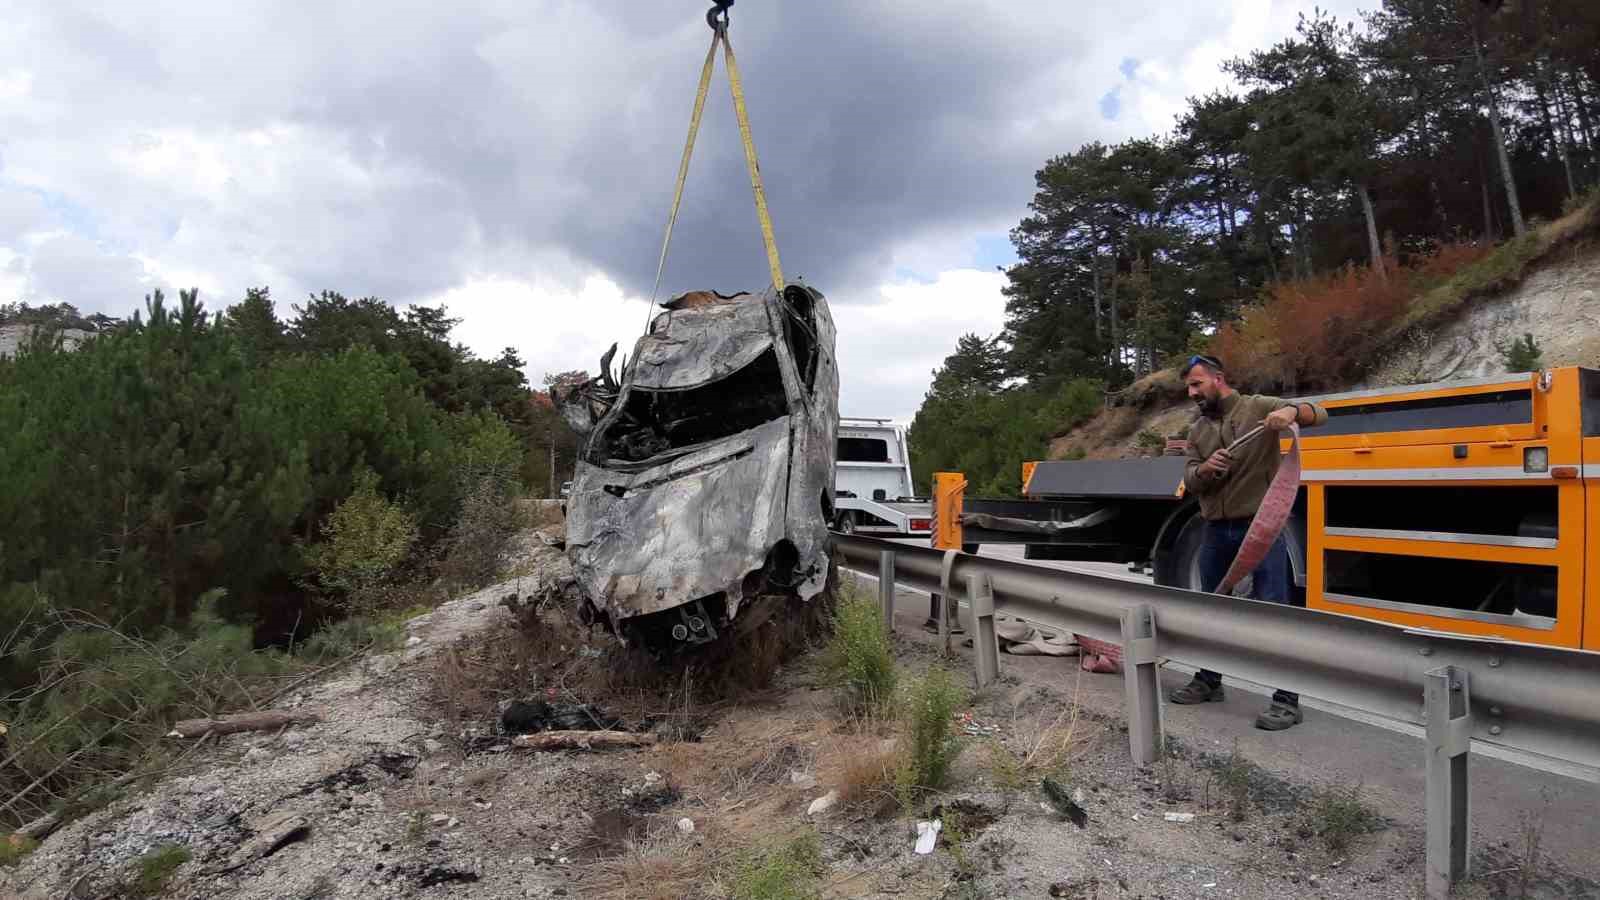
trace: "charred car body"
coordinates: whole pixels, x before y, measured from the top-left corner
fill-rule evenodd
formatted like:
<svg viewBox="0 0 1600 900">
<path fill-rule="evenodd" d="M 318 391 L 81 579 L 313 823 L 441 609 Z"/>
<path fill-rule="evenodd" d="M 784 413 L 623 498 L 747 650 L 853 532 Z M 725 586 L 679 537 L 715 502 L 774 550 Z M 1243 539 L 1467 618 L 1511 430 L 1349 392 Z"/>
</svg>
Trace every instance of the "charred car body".
<svg viewBox="0 0 1600 900">
<path fill-rule="evenodd" d="M 620 384 L 609 370 L 615 347 L 603 358 L 601 377 L 555 394 L 562 416 L 585 440 L 567 505 L 567 551 L 583 594 L 586 620 L 603 622 L 622 640 L 662 653 L 702 646 L 723 635 L 747 633 L 788 604 L 809 604 L 827 589 L 835 567 L 830 555 L 838 387 L 834 326 L 822 294 L 793 282 L 781 293 L 724 295 L 697 291 L 668 300 L 623 365 Z"/>
</svg>

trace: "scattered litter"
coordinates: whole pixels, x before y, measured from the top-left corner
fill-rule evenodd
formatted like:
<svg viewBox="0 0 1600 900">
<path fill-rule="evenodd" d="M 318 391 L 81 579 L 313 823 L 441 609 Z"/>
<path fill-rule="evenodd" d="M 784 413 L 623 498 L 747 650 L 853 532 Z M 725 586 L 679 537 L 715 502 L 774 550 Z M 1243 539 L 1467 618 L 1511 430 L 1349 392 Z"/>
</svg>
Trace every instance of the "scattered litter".
<svg viewBox="0 0 1600 900">
<path fill-rule="evenodd" d="M 662 776 L 658 772 L 650 771 L 644 777 L 644 782 L 646 786 L 652 786 L 657 784 L 662 780 Z"/>
<path fill-rule="evenodd" d="M 1217 883 L 1213 882 L 1211 883 L 1207 883 L 1202 885 L 1203 888 L 1213 888 L 1217 886 Z"/>
<path fill-rule="evenodd" d="M 977 737 L 993 736 L 999 733 L 1001 729 L 998 725 L 981 721 L 969 711 L 958 714 L 955 718 L 959 728 L 965 735 Z"/>
<path fill-rule="evenodd" d="M 680 818 L 677 823 L 677 828 L 679 832 L 685 835 L 693 834 L 695 830 L 695 824 L 690 818 Z"/>
<path fill-rule="evenodd" d="M 838 802 L 839 795 L 837 790 L 832 790 L 813 801 L 808 808 L 807 815 L 817 815 L 830 809 Z"/>
<path fill-rule="evenodd" d="M 474 801 L 473 806 L 479 810 L 487 810 L 491 809 L 493 805 L 492 802 L 480 802 Z"/>
<path fill-rule="evenodd" d="M 1184 824 L 1193 822 L 1195 818 L 1195 813 L 1187 813 L 1169 812 L 1164 815 L 1164 821 Z"/>
<path fill-rule="evenodd" d="M 450 816 L 440 813 L 442 814 L 434 814 L 431 818 L 431 823 L 435 826 L 445 826 L 450 820 Z"/>
<path fill-rule="evenodd" d="M 522 735 L 548 731 L 627 730 L 624 722 L 606 715 L 600 708 L 586 704 L 553 704 L 543 700 L 530 702 L 518 700 L 509 704 L 501 715 L 501 729 L 508 734 Z"/>
<path fill-rule="evenodd" d="M 938 820 L 931 821 L 920 821 L 916 823 L 917 837 L 914 848 L 915 854 L 926 855 L 933 852 L 939 834 L 942 829 L 942 821 Z"/>
<path fill-rule="evenodd" d="M 602 657 L 604 652 L 597 648 L 585 646 L 579 648 L 578 652 L 580 657 L 591 659 L 596 659 Z"/>
</svg>

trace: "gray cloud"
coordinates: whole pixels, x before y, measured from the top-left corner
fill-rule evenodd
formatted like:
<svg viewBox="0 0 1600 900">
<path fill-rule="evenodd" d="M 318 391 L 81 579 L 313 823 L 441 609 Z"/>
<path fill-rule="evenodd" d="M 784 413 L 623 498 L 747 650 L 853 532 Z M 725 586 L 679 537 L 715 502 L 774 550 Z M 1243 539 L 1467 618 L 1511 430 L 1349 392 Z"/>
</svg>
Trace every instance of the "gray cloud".
<svg viewBox="0 0 1600 900">
<path fill-rule="evenodd" d="M 69 302 L 87 312 L 114 309 L 132 310 L 138 306 L 146 273 L 144 265 L 134 258 L 107 253 L 93 242 L 69 235 L 50 238 L 41 243 L 30 256 L 28 275 L 31 285 L 31 300 L 38 302 Z"/>
<path fill-rule="evenodd" d="M 700 0 L 579 3 L 572 0 L 465 0 L 459 4 L 194 2 L 149 5 L 23 0 L 0 32 L 0 248 L 29 258 L 26 292 L 126 315 L 148 285 L 201 286 L 228 303 L 250 285 L 270 284 L 281 303 L 324 288 L 412 303 L 485 278 L 577 284 L 598 269 L 635 297 L 649 290 L 699 65 L 709 40 Z M 1167 127 L 1181 99 L 1217 83 L 1215 59 L 1279 37 L 1313 0 L 1139 0 L 1119 6 L 1039 0 L 747 0 L 733 8 L 733 31 L 785 269 L 821 287 L 839 307 L 883 304 L 878 288 L 904 268 L 926 279 L 970 264 L 974 238 L 1004 232 L 1024 213 L 1039 165 L 1089 139 L 1113 140 Z M 768 275 L 720 58 L 663 289 L 760 287 Z M 913 320 L 886 347 L 926 342 L 906 367 L 935 365 L 956 335 L 920 332 Z M 52 226 L 5 189 L 10 183 L 85 214 Z M 79 241 L 25 246 L 21 233 L 66 227 Z M 1115 123 L 1100 117 L 1099 99 L 1116 89 L 1121 108 Z M 1346 16 L 1356 0 L 1323 0 Z"/>
<path fill-rule="evenodd" d="M 50 214 L 43 201 L 36 193 L 7 186 L 0 184 L 0 246 L 7 245 L 28 233 L 44 227 L 50 220 Z"/>
</svg>

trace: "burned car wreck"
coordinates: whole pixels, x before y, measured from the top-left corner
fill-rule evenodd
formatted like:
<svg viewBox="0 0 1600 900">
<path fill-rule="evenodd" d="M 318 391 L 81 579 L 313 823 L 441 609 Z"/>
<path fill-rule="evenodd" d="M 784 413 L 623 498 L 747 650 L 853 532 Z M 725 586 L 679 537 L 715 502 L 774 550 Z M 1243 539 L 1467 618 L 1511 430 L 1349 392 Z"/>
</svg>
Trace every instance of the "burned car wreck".
<svg viewBox="0 0 1600 900">
<path fill-rule="evenodd" d="M 582 595 L 585 621 L 603 623 L 625 642 L 662 654 L 702 647 L 724 636 L 736 641 L 776 615 L 815 615 L 836 570 L 829 548 L 838 393 L 834 327 L 823 295 L 793 282 L 780 294 L 771 288 L 760 294 L 686 293 L 666 302 L 621 368 L 621 382 L 609 370 L 615 347 L 604 357 L 600 376 L 554 395 L 563 417 L 585 439 L 567 504 L 567 548 Z"/>
</svg>

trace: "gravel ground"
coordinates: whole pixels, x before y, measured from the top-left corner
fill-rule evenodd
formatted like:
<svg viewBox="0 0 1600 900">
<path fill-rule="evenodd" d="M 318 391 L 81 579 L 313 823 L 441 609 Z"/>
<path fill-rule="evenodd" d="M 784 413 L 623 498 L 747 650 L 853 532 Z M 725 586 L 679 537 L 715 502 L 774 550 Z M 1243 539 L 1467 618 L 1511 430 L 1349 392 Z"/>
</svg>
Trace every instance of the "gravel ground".
<svg viewBox="0 0 1600 900">
<path fill-rule="evenodd" d="M 562 590 L 571 577 L 561 552 L 529 534 L 517 566 L 525 575 L 456 601 L 409 623 L 406 649 L 365 659 L 286 699 L 284 706 L 320 709 L 323 721 L 278 734 L 235 735 L 198 751 L 186 769 L 64 827 L 14 870 L 0 870 L 0 898 L 108 900 L 133 895 L 122 888 L 142 855 L 165 844 L 182 845 L 192 857 L 176 869 L 164 897 L 238 900 L 364 898 L 726 897 L 729 848 L 755 846 L 775 835 L 815 830 L 827 865 L 822 895 L 855 898 L 1276 898 L 1290 896 L 1384 900 L 1420 897 L 1423 839 L 1417 829 L 1393 823 L 1368 799 L 1366 824 L 1336 853 L 1324 838 L 1326 785 L 1294 784 L 1236 758 L 1175 745 L 1169 762 L 1141 771 L 1130 766 L 1123 723 L 1082 708 L 1075 719 L 1072 759 L 1055 774 L 1086 816 L 1082 826 L 1062 819 L 1033 782 L 1010 790 L 999 788 L 989 753 L 994 742 L 1022 751 L 1041 725 L 1070 715 L 1071 658 L 1060 660 L 1062 678 L 1049 685 L 1009 678 L 975 698 L 961 724 L 964 747 L 947 791 L 908 817 L 866 801 L 808 814 L 812 803 L 844 783 L 838 773 L 854 758 L 892 746 L 892 737 L 841 718 L 806 657 L 781 669 L 771 688 L 680 713 L 695 722 L 699 740 L 637 751 L 533 754 L 511 750 L 493 735 L 493 716 L 445 708 L 434 672 L 451 648 L 512 624 L 501 597 Z M 1468 897 L 1521 896 L 1519 848 L 1506 845 L 1480 851 L 1480 871 L 1505 870 L 1463 890 Z M 934 809 L 960 815 L 959 833 L 929 856 L 912 853 L 915 823 Z M 1600 885 L 1542 870 L 1529 883 L 1528 897 L 1600 897 Z M 894 638 L 901 665 L 914 672 L 938 660 L 930 638 L 915 632 Z M 656 684 L 659 692 L 637 691 L 644 710 L 672 692 Z M 593 657 L 595 644 L 581 652 L 562 644 L 565 659 Z M 616 688 L 611 695 L 579 698 L 609 704 L 622 699 Z"/>
</svg>

